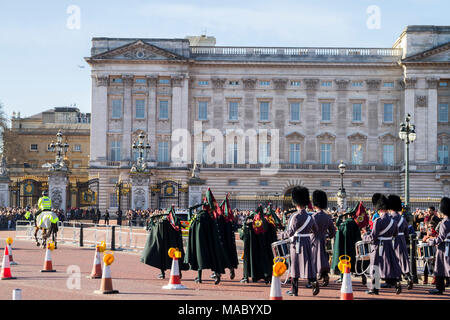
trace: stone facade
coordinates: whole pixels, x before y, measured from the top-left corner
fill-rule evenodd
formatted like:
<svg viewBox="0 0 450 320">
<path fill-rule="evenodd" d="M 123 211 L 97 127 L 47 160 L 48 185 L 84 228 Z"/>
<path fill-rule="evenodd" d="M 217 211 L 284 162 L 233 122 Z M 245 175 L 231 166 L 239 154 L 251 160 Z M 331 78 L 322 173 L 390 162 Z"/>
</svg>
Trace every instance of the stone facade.
<svg viewBox="0 0 450 320">
<path fill-rule="evenodd" d="M 403 174 L 404 144 L 398 137 L 399 125 L 409 113 L 417 131 L 417 140 L 410 147 L 411 197 L 440 197 L 447 192 L 450 173 L 447 166 L 450 130 L 448 120 L 448 107 L 450 95 L 450 27 L 424 26 L 407 26 L 392 48 L 286 48 L 228 47 L 193 45 L 186 39 L 137 39 L 93 38 L 91 54 L 86 60 L 92 66 L 92 123 L 89 171 L 91 175 L 100 175 L 100 208 L 114 208 L 114 182 L 120 176 L 122 180 L 130 180 L 129 171 L 134 158 L 131 146 L 140 130 L 144 131 L 152 148 L 146 160 L 151 170 L 149 200 L 152 207 L 172 199 L 159 186 L 170 180 L 178 187 L 172 201 L 179 206 L 188 206 L 192 163 L 196 160 L 201 166 L 202 193 L 210 186 L 219 199 L 229 192 L 234 196 L 265 196 L 286 194 L 293 185 L 302 184 L 312 189 L 320 188 L 334 195 L 339 187 L 338 162 L 343 159 L 346 163 L 345 185 L 348 196 L 365 197 L 376 191 L 403 194 Z"/>
</svg>

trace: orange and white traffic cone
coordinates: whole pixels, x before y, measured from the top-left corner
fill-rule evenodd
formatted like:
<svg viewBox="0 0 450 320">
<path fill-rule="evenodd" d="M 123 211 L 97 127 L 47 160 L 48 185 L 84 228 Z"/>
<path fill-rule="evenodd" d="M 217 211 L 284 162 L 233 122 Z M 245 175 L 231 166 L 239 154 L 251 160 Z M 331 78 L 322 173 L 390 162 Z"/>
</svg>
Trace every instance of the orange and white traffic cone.
<svg viewBox="0 0 450 320">
<path fill-rule="evenodd" d="M 183 285 L 181 283 L 179 269 L 178 259 L 181 258 L 181 252 L 177 249 L 171 248 L 169 251 L 169 256 L 173 259 L 172 264 L 170 277 L 169 284 L 165 286 L 162 287 L 162 289 L 179 290 L 188 289 Z"/>
<path fill-rule="evenodd" d="M 102 277 L 102 269 L 101 264 L 99 247 L 97 245 L 94 258 L 93 266 L 91 274 L 88 278 L 95 279 L 103 278 Z"/>
<path fill-rule="evenodd" d="M 50 242 L 47 245 L 47 246 L 43 268 L 43 269 L 39 271 L 44 272 L 55 272 L 57 271 L 53 269 L 52 264 L 51 251 L 55 250 L 54 249 L 54 243 Z"/>
<path fill-rule="evenodd" d="M 103 258 L 104 264 L 103 272 L 101 280 L 101 285 L 100 290 L 93 291 L 95 292 L 93 293 L 100 294 L 112 294 L 119 293 L 119 291 L 117 290 L 113 290 L 111 274 L 110 268 L 110 264 L 114 261 L 114 256 L 110 253 L 106 254 Z"/>
<path fill-rule="evenodd" d="M 341 300 L 353 300 L 353 294 L 351 277 L 350 272 L 350 265 L 344 265 L 343 268 L 344 268 L 344 272 L 343 277 L 341 289 Z"/>
<path fill-rule="evenodd" d="M 12 248 L 11 246 L 13 242 L 13 239 L 10 237 L 9 236 L 6 240 L 7 245 L 8 247 L 9 257 L 10 265 L 17 265 L 17 264 L 13 259 L 12 252 Z"/>
<path fill-rule="evenodd" d="M 281 287 L 281 282 L 278 276 L 272 275 L 271 289 L 270 292 L 270 300 L 283 300 L 282 296 Z"/>
<path fill-rule="evenodd" d="M 6 245 L 4 253 L 2 266 L 1 273 L 1 280 L 16 279 L 15 277 L 12 277 L 10 266 L 9 257 L 8 248 Z"/>
</svg>

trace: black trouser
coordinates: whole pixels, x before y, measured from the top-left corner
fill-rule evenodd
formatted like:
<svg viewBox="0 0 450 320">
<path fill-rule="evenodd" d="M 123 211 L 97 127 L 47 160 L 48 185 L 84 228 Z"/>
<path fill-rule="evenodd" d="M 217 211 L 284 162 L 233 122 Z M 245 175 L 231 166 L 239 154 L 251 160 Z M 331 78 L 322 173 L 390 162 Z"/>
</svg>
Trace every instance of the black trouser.
<svg viewBox="0 0 450 320">
<path fill-rule="evenodd" d="M 445 290 L 445 277 L 441 276 L 435 276 L 435 281 L 436 289 L 440 291 L 440 292 L 444 292 Z"/>
<path fill-rule="evenodd" d="M 293 293 L 298 294 L 298 282 L 299 278 L 297 277 L 295 277 L 291 279 L 291 288 Z M 317 281 L 317 278 L 315 277 L 313 278 L 308 278 L 308 283 L 312 283 Z"/>
</svg>

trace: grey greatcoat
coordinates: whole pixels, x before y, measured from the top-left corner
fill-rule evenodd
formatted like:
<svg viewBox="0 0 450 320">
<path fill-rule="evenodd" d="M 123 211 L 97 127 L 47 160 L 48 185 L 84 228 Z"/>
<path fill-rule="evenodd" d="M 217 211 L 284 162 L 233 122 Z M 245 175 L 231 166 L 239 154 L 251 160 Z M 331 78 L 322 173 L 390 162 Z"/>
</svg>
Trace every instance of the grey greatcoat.
<svg viewBox="0 0 450 320">
<path fill-rule="evenodd" d="M 371 242 L 370 266 L 372 276 L 374 271 L 373 267 L 376 266 L 379 268 L 380 276 L 381 278 L 390 279 L 397 279 L 401 277 L 401 270 L 399 262 L 394 250 L 392 241 L 392 237 L 396 237 L 398 233 L 398 226 L 392 219 L 388 213 L 385 212 L 380 214 L 380 217 L 375 220 L 373 225 L 372 232 L 363 236 L 363 240 Z M 381 235 L 381 233 L 387 228 L 391 221 L 393 222 L 389 229 Z"/>
<path fill-rule="evenodd" d="M 284 238 L 288 238 L 293 237 L 296 233 L 305 223 L 310 216 L 309 222 L 308 222 L 300 233 L 299 242 L 299 253 L 297 253 L 296 249 L 297 241 L 292 241 L 290 245 L 290 258 L 291 262 L 290 271 L 290 276 L 294 278 L 311 279 L 316 279 L 317 271 L 313 258 L 311 248 L 311 242 L 310 237 L 312 232 L 317 232 L 318 230 L 313 218 L 304 210 L 293 213 L 289 220 L 287 231 L 284 234 Z"/>
<path fill-rule="evenodd" d="M 450 277 L 450 242 L 448 242 L 450 239 L 450 219 L 446 216 L 440 223 L 437 237 L 428 241 L 429 245 L 437 246 L 435 256 L 434 276 L 442 277 Z"/>
<path fill-rule="evenodd" d="M 313 262 L 316 266 L 318 274 L 326 273 L 330 272 L 329 256 L 326 250 L 326 243 L 327 237 L 330 239 L 334 238 L 336 231 L 333 221 L 330 215 L 327 214 L 321 210 L 321 211 L 314 213 L 312 217 L 313 217 L 314 221 L 317 226 L 317 232 L 313 232 L 311 236 L 312 252 Z"/>
<path fill-rule="evenodd" d="M 408 223 L 404 217 L 397 212 L 395 212 L 390 215 L 398 227 L 398 235 L 394 239 L 394 250 L 399 261 L 400 266 L 403 274 L 408 274 L 410 271 L 410 267 L 409 260 L 408 251 L 406 243 L 406 239 L 409 235 Z"/>
</svg>

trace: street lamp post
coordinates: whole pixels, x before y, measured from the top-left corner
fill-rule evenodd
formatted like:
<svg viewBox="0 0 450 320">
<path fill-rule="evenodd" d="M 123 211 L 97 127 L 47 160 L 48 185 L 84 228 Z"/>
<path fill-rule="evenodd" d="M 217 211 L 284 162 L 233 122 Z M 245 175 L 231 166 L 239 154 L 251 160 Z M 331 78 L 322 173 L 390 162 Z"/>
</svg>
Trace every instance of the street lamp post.
<svg viewBox="0 0 450 320">
<path fill-rule="evenodd" d="M 139 155 L 137 159 L 135 165 L 134 163 L 131 169 L 131 172 L 145 172 L 147 168 L 144 157 L 144 153 L 150 149 L 151 148 L 148 141 L 146 145 L 144 141 L 145 137 L 144 133 L 141 131 L 138 137 L 138 144 L 134 141 L 132 145 L 132 149 L 138 151 Z"/>
<path fill-rule="evenodd" d="M 338 201 L 338 206 L 342 209 L 340 210 L 345 210 L 345 204 L 346 194 L 343 182 L 343 177 L 345 172 L 346 166 L 343 161 L 342 159 L 338 167 L 341 179 L 341 185 L 338 191 L 337 195 Z"/>
<path fill-rule="evenodd" d="M 56 156 L 55 163 L 51 164 L 51 169 L 55 170 L 57 171 L 66 169 L 66 167 L 64 163 L 64 157 L 68 150 L 69 146 L 67 143 L 63 143 L 63 135 L 61 131 L 62 130 L 59 130 L 56 136 L 56 143 L 52 142 L 49 146 L 50 147 L 50 151 L 55 152 L 56 150 Z"/>
<path fill-rule="evenodd" d="M 405 142 L 405 206 L 409 206 L 409 196 L 410 198 L 409 191 L 409 144 L 414 142 L 416 139 L 415 125 L 411 124 L 410 121 L 411 117 L 410 114 L 407 114 L 405 121 L 400 124 L 400 128 L 399 135 L 400 139 Z"/>
<path fill-rule="evenodd" d="M 122 180 L 119 180 L 116 184 L 115 186 L 117 191 L 118 205 L 118 209 L 121 210 L 121 200 L 123 184 Z"/>
</svg>

